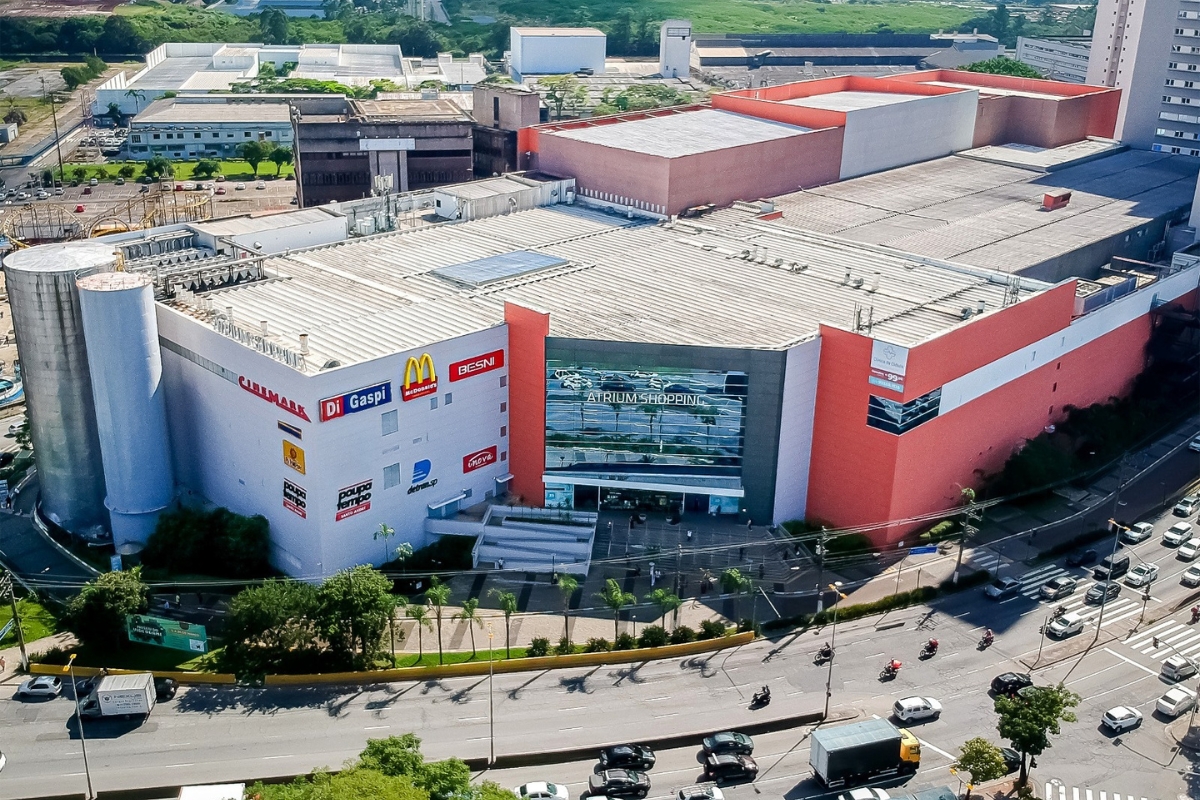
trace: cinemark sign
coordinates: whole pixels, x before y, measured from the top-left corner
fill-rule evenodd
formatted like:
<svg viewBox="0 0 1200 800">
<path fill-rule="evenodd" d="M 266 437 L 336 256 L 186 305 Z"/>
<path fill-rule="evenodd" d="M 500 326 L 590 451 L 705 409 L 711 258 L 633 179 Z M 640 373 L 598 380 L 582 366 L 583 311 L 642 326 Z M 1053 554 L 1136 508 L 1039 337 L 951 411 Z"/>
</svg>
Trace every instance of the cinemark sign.
<svg viewBox="0 0 1200 800">
<path fill-rule="evenodd" d="M 497 458 L 497 446 L 494 445 L 467 455 L 463 457 L 463 472 L 468 473 L 496 462 Z"/>
<path fill-rule="evenodd" d="M 504 351 L 501 349 L 454 363 L 449 366 L 450 374 L 449 378 L 452 383 L 476 375 L 502 368 L 504 364 Z"/>
</svg>

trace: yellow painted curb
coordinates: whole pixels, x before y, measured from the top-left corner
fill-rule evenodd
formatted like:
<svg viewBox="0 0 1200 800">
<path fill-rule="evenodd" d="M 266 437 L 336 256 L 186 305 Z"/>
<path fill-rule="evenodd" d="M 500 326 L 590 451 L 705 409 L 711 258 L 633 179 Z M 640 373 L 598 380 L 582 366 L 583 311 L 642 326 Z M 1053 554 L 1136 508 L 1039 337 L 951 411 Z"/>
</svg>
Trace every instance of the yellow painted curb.
<svg viewBox="0 0 1200 800">
<path fill-rule="evenodd" d="M 491 665 L 495 673 L 507 673 L 632 663 L 681 657 L 717 651 L 750 643 L 756 638 L 753 632 L 744 632 L 716 639 L 653 648 L 493 661 Z M 362 672 L 348 672 L 311 675 L 267 675 L 265 681 L 266 686 L 291 686 L 317 684 L 352 684 L 407 681 L 485 675 L 489 670 L 488 661 L 429 667 L 414 667 Z"/>
<path fill-rule="evenodd" d="M 172 678 L 182 684 L 216 684 L 231 685 L 236 683 L 236 677 L 231 674 L 176 671 L 129 670 L 125 669 L 108 669 L 108 674 L 134 674 L 149 671 L 157 678 Z M 30 664 L 30 675 L 63 675 L 64 667 L 60 665 L 40 664 Z M 74 671 L 76 678 L 86 678 L 93 677 L 100 672 L 100 668 L 81 666 L 75 666 Z"/>
</svg>

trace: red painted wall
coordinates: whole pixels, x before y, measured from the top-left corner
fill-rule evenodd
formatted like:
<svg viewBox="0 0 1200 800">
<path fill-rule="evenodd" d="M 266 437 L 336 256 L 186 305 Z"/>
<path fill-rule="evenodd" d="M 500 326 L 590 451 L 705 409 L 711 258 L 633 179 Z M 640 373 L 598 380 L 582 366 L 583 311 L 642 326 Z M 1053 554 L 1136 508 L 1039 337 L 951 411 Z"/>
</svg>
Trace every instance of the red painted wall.
<svg viewBox="0 0 1200 800">
<path fill-rule="evenodd" d="M 538 170 L 551 175 L 575 178 L 577 189 L 592 192 L 603 192 L 660 206 L 669 204 L 670 160 L 662 157 L 613 148 L 554 135 L 544 132 L 539 136 L 540 146 Z"/>
<path fill-rule="evenodd" d="M 545 339 L 549 332 L 549 314 L 506 302 L 505 314 L 509 335 L 509 364 L 508 368 L 510 472 L 514 475 L 510 492 L 521 497 L 526 505 L 542 506 L 544 499 L 544 487 L 541 480 L 545 459 Z"/>
</svg>

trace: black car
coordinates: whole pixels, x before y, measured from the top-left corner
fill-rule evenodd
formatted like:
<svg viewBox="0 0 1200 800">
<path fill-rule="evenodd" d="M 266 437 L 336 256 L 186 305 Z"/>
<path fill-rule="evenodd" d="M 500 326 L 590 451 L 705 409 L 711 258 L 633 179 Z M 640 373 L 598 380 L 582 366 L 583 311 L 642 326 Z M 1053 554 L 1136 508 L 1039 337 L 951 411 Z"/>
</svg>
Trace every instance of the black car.
<svg viewBox="0 0 1200 800">
<path fill-rule="evenodd" d="M 599 766 L 596 772 L 611 769 L 627 769 L 641 771 L 649 770 L 654 766 L 656 759 L 654 752 L 649 748 L 639 744 L 624 744 L 603 749 L 599 756 Z"/>
<path fill-rule="evenodd" d="M 1112 581 L 1103 583 L 1096 583 L 1089 589 L 1085 596 L 1085 602 L 1098 604 L 1106 602 L 1118 596 L 1121 590 L 1121 584 Z"/>
<path fill-rule="evenodd" d="M 714 754 L 708 756 L 705 761 L 705 775 L 707 779 L 718 782 L 745 779 L 753 780 L 757 776 L 758 766 L 751 756 L 728 754 Z"/>
<path fill-rule="evenodd" d="M 161 702 L 173 699 L 177 692 L 178 684 L 176 680 L 171 678 L 155 678 L 154 682 L 156 694 L 156 702 Z"/>
<path fill-rule="evenodd" d="M 1020 689 L 1032 685 L 1032 680 L 1030 675 L 1022 673 L 1006 672 L 995 677 L 991 683 L 991 691 L 998 695 L 1015 695 Z"/>
<path fill-rule="evenodd" d="M 725 731 L 703 739 L 703 750 L 706 755 L 717 754 L 751 755 L 754 747 L 752 739 L 745 735 L 737 732 Z"/>
<path fill-rule="evenodd" d="M 1088 549 L 1081 552 L 1077 552 L 1070 555 L 1066 560 L 1066 566 L 1071 567 L 1085 566 L 1095 562 L 1097 558 L 1097 552 L 1093 549 Z"/>
<path fill-rule="evenodd" d="M 1022 759 L 1021 754 L 1010 748 L 1004 747 L 999 748 L 1005 764 L 1006 774 L 1017 771 L 1021 767 Z"/>
<path fill-rule="evenodd" d="M 645 798 L 649 792 L 651 787 L 649 777 L 643 772 L 619 769 L 613 769 L 600 772 L 589 777 L 588 786 L 588 795 L 612 797 L 630 797 Z"/>
</svg>

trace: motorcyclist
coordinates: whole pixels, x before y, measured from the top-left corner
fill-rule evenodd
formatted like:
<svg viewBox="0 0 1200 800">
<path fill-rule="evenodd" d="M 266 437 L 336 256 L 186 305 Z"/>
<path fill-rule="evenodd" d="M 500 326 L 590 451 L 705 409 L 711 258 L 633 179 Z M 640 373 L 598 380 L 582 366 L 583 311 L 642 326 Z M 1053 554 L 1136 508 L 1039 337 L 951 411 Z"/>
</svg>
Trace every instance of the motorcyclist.
<svg viewBox="0 0 1200 800">
<path fill-rule="evenodd" d="M 1195 622 L 1200 619 L 1200 606 L 1193 606 L 1191 609 L 1192 621 Z"/>
<path fill-rule="evenodd" d="M 994 639 L 994 635 L 992 629 L 987 628 L 983 635 L 983 640 L 990 644 Z"/>
<path fill-rule="evenodd" d="M 939 645 L 937 638 L 930 638 L 926 645 L 926 650 L 932 653 L 936 653 Z"/>
<path fill-rule="evenodd" d="M 901 668 L 901 662 L 893 658 L 885 665 L 884 672 L 887 674 L 895 674 Z"/>
<path fill-rule="evenodd" d="M 829 642 L 826 642 L 820 650 L 819 655 L 824 658 L 828 658 L 832 656 L 833 651 L 831 646 Z"/>
</svg>

